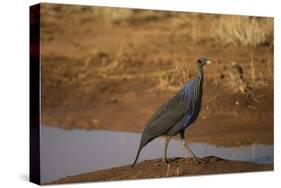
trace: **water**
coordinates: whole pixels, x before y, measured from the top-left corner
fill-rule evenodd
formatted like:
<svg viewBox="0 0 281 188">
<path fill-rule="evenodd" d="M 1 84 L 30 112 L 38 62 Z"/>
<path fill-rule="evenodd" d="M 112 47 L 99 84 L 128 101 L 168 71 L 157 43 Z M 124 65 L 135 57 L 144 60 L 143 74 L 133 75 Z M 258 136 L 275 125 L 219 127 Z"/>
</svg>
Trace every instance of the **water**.
<svg viewBox="0 0 281 188">
<path fill-rule="evenodd" d="M 42 183 L 51 181 L 68 176 L 78 175 L 78 174 L 131 164 L 135 157 L 139 143 L 141 134 L 134 133 L 98 130 L 92 131 L 85 131 L 79 129 L 68 131 L 62 129 L 45 126 L 41 126 L 41 179 Z M 204 143 L 190 143 L 189 145 L 198 157 L 215 156 L 226 159 L 244 161 L 248 161 L 258 163 L 273 163 L 273 146 L 271 145 L 258 144 L 236 147 L 217 147 L 217 146 Z M 146 146 L 142 151 L 138 162 L 147 159 L 153 159 L 162 157 L 164 144 L 164 139 L 158 138 Z M 171 140 L 168 149 L 168 157 L 185 157 L 190 156 L 184 148 L 179 140 Z"/>
</svg>

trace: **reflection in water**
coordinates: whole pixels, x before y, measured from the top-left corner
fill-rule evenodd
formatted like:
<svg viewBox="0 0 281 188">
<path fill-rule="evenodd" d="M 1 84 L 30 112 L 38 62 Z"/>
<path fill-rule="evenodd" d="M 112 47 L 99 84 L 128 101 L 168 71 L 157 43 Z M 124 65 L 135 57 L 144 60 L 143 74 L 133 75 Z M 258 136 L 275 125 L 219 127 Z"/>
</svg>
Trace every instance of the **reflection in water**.
<svg viewBox="0 0 281 188">
<path fill-rule="evenodd" d="M 92 172 L 97 170 L 131 164 L 133 161 L 136 154 L 140 138 L 141 135 L 136 133 L 118 132 L 97 130 L 93 131 L 76 130 L 68 131 L 62 129 L 49 127 L 45 126 L 41 126 L 41 181 L 43 183 L 58 179 L 63 177 L 76 175 L 87 172 Z M 234 147 L 217 147 L 217 146 L 204 143 L 190 143 L 189 145 L 198 157 L 215 156 L 226 159 L 248 161 L 259 163 L 273 163 L 273 145 L 255 144 L 246 146 Z M 158 138 L 149 144 L 143 149 L 138 162 L 147 159 L 153 159 L 162 157 L 162 155 L 164 144 L 164 139 Z M 168 153 L 168 157 L 185 157 L 190 156 L 182 146 L 181 142 L 178 140 L 171 140 L 169 144 Z"/>
</svg>

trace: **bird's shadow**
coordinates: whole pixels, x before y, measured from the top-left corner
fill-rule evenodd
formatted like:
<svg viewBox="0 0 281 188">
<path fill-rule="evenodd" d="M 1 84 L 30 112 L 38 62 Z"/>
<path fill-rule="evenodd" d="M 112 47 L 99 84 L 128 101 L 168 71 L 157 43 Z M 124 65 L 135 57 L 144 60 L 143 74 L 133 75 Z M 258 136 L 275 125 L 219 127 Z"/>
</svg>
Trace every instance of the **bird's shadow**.
<svg viewBox="0 0 281 188">
<path fill-rule="evenodd" d="M 197 159 L 202 160 L 202 164 L 204 164 L 216 162 L 223 160 L 226 160 L 221 158 L 220 158 L 216 156 L 205 156 L 207 157 L 199 158 Z M 183 160 L 186 158 L 177 157 L 173 157 L 175 158 L 170 158 L 168 159 L 169 163 L 177 163 L 181 160 Z"/>
<path fill-rule="evenodd" d="M 176 157 L 172 158 L 169 158 L 168 161 L 174 163 L 172 162 L 176 162 L 176 163 L 181 159 L 183 158 L 180 157 Z"/>
</svg>

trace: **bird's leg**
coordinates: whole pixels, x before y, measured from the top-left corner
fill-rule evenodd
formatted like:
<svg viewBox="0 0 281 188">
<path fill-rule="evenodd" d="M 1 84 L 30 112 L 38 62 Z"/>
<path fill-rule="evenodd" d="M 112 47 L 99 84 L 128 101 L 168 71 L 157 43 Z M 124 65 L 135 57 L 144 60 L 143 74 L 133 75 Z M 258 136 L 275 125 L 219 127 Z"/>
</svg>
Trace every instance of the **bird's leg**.
<svg viewBox="0 0 281 188">
<path fill-rule="evenodd" d="M 183 141 L 183 143 L 182 143 L 185 149 L 192 154 L 193 159 L 197 161 L 199 164 L 204 163 L 204 161 L 200 159 L 195 155 L 191 149 L 186 143 L 184 136 L 184 132 L 180 132 L 181 137 Z"/>
<path fill-rule="evenodd" d="M 202 163 L 202 161 L 197 157 L 186 143 L 184 139 L 183 144 L 183 145 L 187 151 L 189 151 L 192 155 L 194 160 L 195 159 L 198 163 Z"/>
<path fill-rule="evenodd" d="M 165 142 L 164 151 L 163 162 L 168 163 L 167 156 L 167 152 L 168 144 L 171 138 L 169 135 L 167 138 L 166 136 Z"/>
</svg>

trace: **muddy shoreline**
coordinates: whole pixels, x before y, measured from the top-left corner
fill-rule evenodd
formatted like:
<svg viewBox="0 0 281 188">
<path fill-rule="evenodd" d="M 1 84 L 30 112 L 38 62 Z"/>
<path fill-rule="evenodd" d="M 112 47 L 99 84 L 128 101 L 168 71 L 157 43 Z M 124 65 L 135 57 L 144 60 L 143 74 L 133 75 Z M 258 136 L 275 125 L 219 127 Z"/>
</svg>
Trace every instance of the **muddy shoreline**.
<svg viewBox="0 0 281 188">
<path fill-rule="evenodd" d="M 273 164 L 259 164 L 247 162 L 234 161 L 226 160 L 212 156 L 203 158 L 207 162 L 204 164 L 199 164 L 190 158 L 173 158 L 168 165 L 160 159 L 148 160 L 138 163 L 133 167 L 129 165 L 125 166 L 91 172 L 78 175 L 74 176 L 70 176 L 46 183 L 47 184 L 57 184 L 76 183 L 85 182 L 106 181 L 125 180 L 134 179 L 157 178 L 179 176 L 186 176 L 203 175 L 210 174 L 233 173 L 249 172 L 260 171 L 269 171 L 273 170 Z"/>
</svg>

